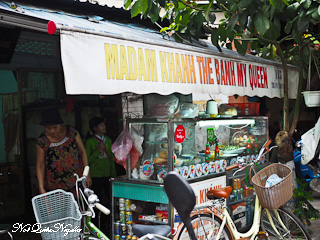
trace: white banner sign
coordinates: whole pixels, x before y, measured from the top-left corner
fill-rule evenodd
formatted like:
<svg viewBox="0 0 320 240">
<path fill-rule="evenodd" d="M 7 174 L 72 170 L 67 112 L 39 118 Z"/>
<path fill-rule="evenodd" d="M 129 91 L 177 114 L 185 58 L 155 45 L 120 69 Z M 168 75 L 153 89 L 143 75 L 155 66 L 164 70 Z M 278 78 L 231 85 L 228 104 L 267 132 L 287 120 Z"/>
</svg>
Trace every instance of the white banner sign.
<svg viewBox="0 0 320 240">
<path fill-rule="evenodd" d="M 283 76 L 282 69 L 271 64 L 263 64 L 249 60 L 245 61 L 217 56 L 210 54 L 161 46 L 82 33 L 66 31 L 61 31 L 61 54 L 67 94 L 93 94 L 108 95 L 129 92 L 140 94 L 157 93 L 167 95 L 176 92 L 184 94 L 196 93 L 200 94 L 207 93 L 214 94 L 258 96 L 283 97 Z M 289 98 L 295 98 L 297 88 L 298 72 L 289 68 Z"/>
<path fill-rule="evenodd" d="M 223 176 L 217 177 L 206 180 L 193 183 L 190 184 L 195 194 L 196 198 L 196 207 L 207 205 L 209 205 L 210 201 L 206 196 L 206 195 L 209 190 L 218 189 L 225 187 L 226 187 L 226 177 L 225 175 Z"/>
</svg>

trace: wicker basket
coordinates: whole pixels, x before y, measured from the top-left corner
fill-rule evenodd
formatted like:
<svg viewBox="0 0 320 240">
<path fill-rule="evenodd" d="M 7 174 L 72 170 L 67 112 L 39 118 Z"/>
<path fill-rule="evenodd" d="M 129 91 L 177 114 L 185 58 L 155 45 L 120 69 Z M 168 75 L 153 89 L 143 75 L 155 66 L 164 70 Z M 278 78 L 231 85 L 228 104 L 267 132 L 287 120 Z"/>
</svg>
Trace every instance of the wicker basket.
<svg viewBox="0 0 320 240">
<path fill-rule="evenodd" d="M 273 163 L 275 164 L 270 165 L 263 169 L 253 176 L 252 181 L 253 184 L 260 203 L 262 207 L 269 209 L 276 209 L 280 207 L 286 203 L 293 195 L 292 184 L 292 172 L 290 168 L 285 165 L 277 163 Z M 270 187 L 265 187 L 266 181 L 271 174 L 275 174 L 284 179 L 276 184 Z"/>
</svg>

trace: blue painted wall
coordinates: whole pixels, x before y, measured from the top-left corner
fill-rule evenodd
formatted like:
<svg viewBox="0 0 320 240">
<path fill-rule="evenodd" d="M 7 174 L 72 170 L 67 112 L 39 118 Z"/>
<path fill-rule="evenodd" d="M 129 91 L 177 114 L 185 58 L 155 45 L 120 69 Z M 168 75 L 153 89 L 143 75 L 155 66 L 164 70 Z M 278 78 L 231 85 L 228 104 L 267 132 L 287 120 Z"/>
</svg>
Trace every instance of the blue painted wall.
<svg viewBox="0 0 320 240">
<path fill-rule="evenodd" d="M 2 94 L 13 93 L 17 93 L 17 82 L 12 71 L 0 70 L 0 163 L 2 163 L 6 162 L 5 155 L 5 145 L 4 132 L 4 128 L 2 120 Z"/>
</svg>

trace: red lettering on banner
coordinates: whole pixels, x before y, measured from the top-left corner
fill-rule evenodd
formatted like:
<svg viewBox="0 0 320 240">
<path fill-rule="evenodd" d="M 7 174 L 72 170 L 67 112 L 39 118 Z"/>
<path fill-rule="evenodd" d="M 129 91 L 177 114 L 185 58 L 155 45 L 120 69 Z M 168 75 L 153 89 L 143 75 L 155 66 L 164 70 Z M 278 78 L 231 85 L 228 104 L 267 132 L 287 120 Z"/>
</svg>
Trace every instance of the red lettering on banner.
<svg viewBox="0 0 320 240">
<path fill-rule="evenodd" d="M 236 85 L 235 81 L 234 68 L 234 63 L 230 61 L 226 61 L 225 63 L 226 81 L 226 85 L 234 86 Z"/>
<path fill-rule="evenodd" d="M 204 58 L 200 57 L 197 56 L 196 58 L 198 63 L 199 69 L 200 79 L 200 83 L 203 84 L 204 82 L 203 80 L 203 76 L 202 69 L 203 71 L 202 67 L 202 63 L 203 59 Z"/>
<path fill-rule="evenodd" d="M 207 62 L 208 76 L 209 82 L 207 83 L 212 84 L 214 84 L 214 80 L 211 76 L 212 72 L 212 68 L 210 66 L 211 62 L 211 58 L 207 58 Z"/>
<path fill-rule="evenodd" d="M 225 86 L 225 74 L 223 60 L 221 60 L 220 63 L 221 63 L 220 66 L 220 70 L 221 78 L 220 76 L 221 81 L 221 85 L 224 84 Z"/>
<path fill-rule="evenodd" d="M 265 67 L 250 65 L 249 66 L 249 76 L 250 86 L 252 90 L 255 88 L 268 88 L 267 75 L 267 71 Z"/>
<path fill-rule="evenodd" d="M 264 87 L 267 88 L 268 88 L 268 84 L 267 73 L 267 68 L 265 67 L 263 67 L 263 73 Z"/>
<path fill-rule="evenodd" d="M 217 81 L 217 84 L 220 84 L 220 76 L 219 63 L 217 59 L 213 60 L 215 61 L 215 69 Z"/>
<path fill-rule="evenodd" d="M 247 86 L 246 77 L 246 64 L 241 63 L 237 63 L 237 70 L 238 82 L 238 86 L 245 87 Z"/>
<path fill-rule="evenodd" d="M 207 58 L 203 58 L 202 67 L 203 79 L 203 83 L 206 84 L 208 83 L 208 75 L 207 62 Z"/>
</svg>

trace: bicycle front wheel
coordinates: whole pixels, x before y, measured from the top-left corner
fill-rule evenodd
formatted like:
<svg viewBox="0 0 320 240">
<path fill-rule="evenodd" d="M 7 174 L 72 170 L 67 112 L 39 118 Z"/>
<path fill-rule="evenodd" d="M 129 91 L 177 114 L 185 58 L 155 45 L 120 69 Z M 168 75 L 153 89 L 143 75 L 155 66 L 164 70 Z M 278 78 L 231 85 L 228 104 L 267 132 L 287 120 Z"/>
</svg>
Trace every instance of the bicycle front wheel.
<svg viewBox="0 0 320 240">
<path fill-rule="evenodd" d="M 217 217 L 214 218 L 215 222 L 213 226 L 213 222 L 212 215 L 208 214 L 200 214 L 192 216 L 191 221 L 194 230 L 196 235 L 197 239 L 204 240 L 211 240 L 216 239 L 213 235 L 217 235 L 222 223 L 221 219 Z M 190 240 L 189 235 L 185 226 L 184 225 L 178 233 L 178 240 Z M 231 240 L 233 239 L 231 234 L 228 228 L 225 226 L 219 239 Z M 214 232 L 212 235 L 212 230 L 214 225 Z M 210 232 L 211 236 L 209 239 Z"/>
<path fill-rule="evenodd" d="M 278 218 L 274 210 L 269 210 L 272 220 L 275 226 L 275 229 L 272 226 L 268 218 L 266 209 L 263 208 L 261 218 L 261 228 L 269 234 L 269 239 L 306 239 L 311 239 L 311 238 L 305 227 L 301 221 L 291 212 L 284 209 L 277 209 L 276 211 L 280 217 Z M 275 231 L 276 228 L 281 236 Z"/>
</svg>

